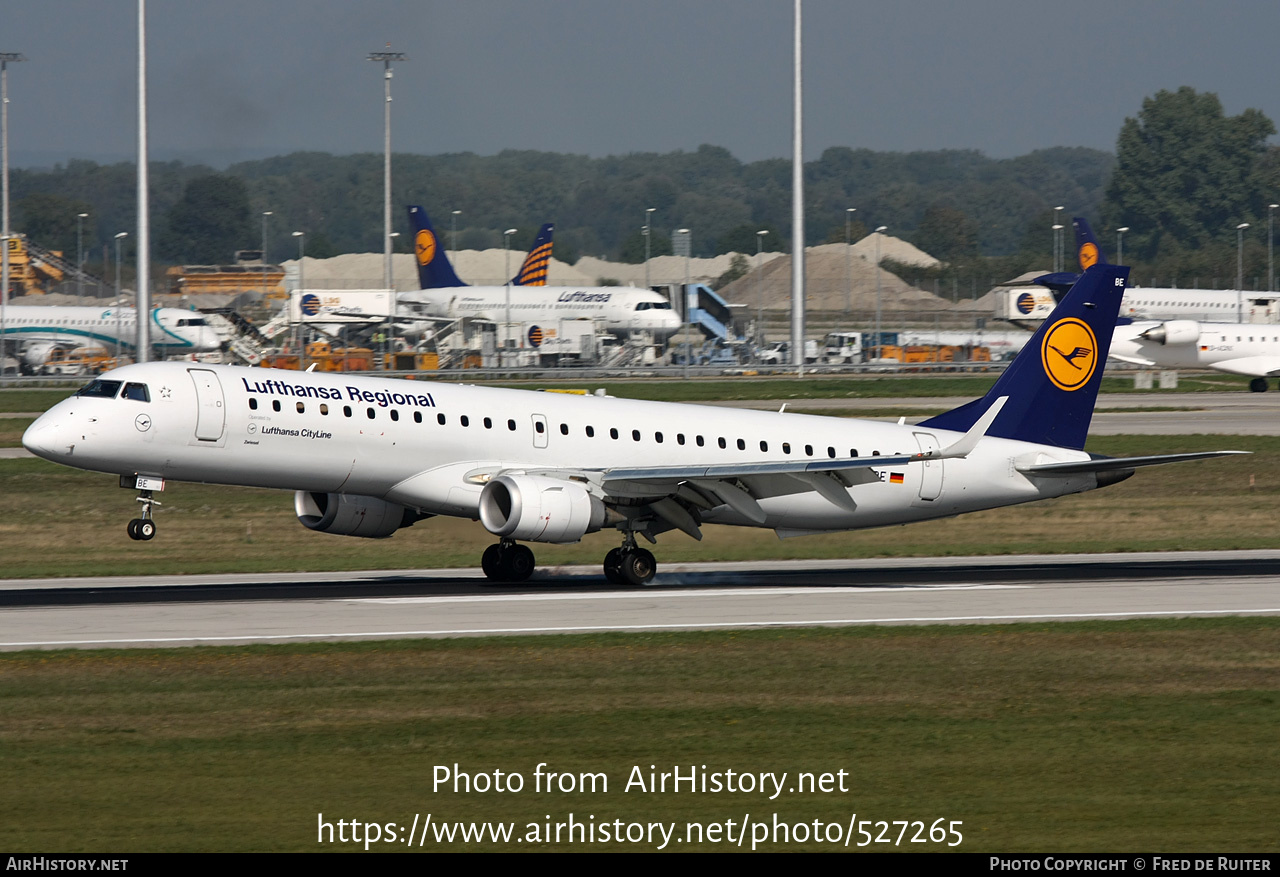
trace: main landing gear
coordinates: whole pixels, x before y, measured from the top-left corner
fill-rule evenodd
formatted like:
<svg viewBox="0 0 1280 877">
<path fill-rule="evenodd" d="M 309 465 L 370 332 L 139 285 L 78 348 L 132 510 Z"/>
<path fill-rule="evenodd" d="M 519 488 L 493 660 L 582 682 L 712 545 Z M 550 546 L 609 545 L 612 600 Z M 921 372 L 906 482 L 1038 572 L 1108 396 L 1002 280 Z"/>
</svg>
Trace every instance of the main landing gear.
<svg viewBox="0 0 1280 877">
<path fill-rule="evenodd" d="M 152 507 L 162 504 L 154 499 L 152 490 L 142 490 L 137 498 L 138 502 L 142 504 L 141 517 L 128 522 L 127 531 L 130 538 L 136 541 L 149 541 L 156 535 L 156 526 L 152 516 Z"/>
<path fill-rule="evenodd" d="M 499 543 L 488 546 L 482 556 L 482 569 L 489 580 L 495 582 L 522 582 L 528 579 L 534 570 L 536 565 L 534 554 L 528 547 L 508 539 L 502 539 Z"/>
<path fill-rule="evenodd" d="M 1251 392 L 1266 392 L 1268 388 L 1267 379 L 1259 377 L 1251 380 L 1249 387 Z"/>
<path fill-rule="evenodd" d="M 635 586 L 645 585 L 653 579 L 656 573 L 656 560 L 651 552 L 636 545 L 634 532 L 626 531 L 624 535 L 624 543 L 622 547 L 613 549 L 606 555 L 603 566 L 606 579 L 611 583 L 616 585 L 627 584 Z"/>
</svg>

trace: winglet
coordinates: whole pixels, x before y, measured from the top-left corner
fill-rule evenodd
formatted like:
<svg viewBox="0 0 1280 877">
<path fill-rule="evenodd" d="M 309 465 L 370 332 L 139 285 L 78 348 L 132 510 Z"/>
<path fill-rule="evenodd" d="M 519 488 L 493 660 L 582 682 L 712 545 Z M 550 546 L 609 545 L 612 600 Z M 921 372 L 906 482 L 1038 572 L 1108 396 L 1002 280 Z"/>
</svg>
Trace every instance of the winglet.
<svg viewBox="0 0 1280 877">
<path fill-rule="evenodd" d="M 990 407 L 959 440 L 944 449 L 923 452 L 915 456 L 920 459 L 948 459 L 963 458 L 973 451 L 979 442 L 985 435 L 1008 400 L 1008 395 L 997 398 Z"/>
</svg>

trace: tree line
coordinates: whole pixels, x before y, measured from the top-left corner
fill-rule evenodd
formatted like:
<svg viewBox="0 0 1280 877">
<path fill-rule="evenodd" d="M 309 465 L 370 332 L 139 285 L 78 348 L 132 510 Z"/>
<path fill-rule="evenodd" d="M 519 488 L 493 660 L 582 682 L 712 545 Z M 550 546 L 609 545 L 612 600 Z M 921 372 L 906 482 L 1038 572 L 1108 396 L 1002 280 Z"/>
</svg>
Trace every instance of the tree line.
<svg viewBox="0 0 1280 877">
<path fill-rule="evenodd" d="M 1276 127 L 1257 109 L 1227 118 L 1216 95 L 1183 88 L 1151 96 L 1119 132 L 1116 154 L 1066 146 L 995 160 L 973 150 L 892 153 L 835 146 L 805 165 L 807 245 L 857 239 L 880 225 L 948 263 L 932 277 L 956 288 L 960 276 L 1010 275 L 1050 265 L 1055 207 L 1090 218 L 1105 240 L 1126 225 L 1125 256 L 1140 272 L 1184 276 L 1234 273 L 1236 224 L 1265 227 L 1269 204 L 1280 198 L 1280 149 L 1266 145 Z M 511 247 L 528 247 L 540 222 L 556 222 L 556 256 L 571 263 L 584 254 L 636 262 L 644 259 L 646 208 L 653 208 L 649 253 L 668 254 L 673 229 L 690 228 L 695 256 L 755 251 L 760 230 L 764 250 L 790 249 L 790 162 L 784 158 L 742 163 L 723 147 L 704 145 L 695 150 L 604 157 L 510 150 L 496 154 L 394 155 L 392 200 L 398 251 L 411 245 L 403 205 L 424 204 L 450 249 L 501 246 L 503 228 L 518 228 Z M 224 171 L 174 162 L 152 164 L 153 254 L 163 264 L 229 263 L 235 250 L 259 248 L 266 210 L 267 258 L 277 262 L 298 255 L 293 231 L 303 231 L 308 256 L 382 251 L 382 156 L 372 153 L 342 156 L 303 152 L 232 165 Z M 82 232 L 87 252 L 97 253 L 118 231 L 134 231 L 134 166 L 75 161 L 54 168 L 13 170 L 14 227 L 46 247 L 75 252 L 77 213 L 88 213 Z M 1250 234 L 1247 274 L 1265 259 L 1265 236 Z"/>
</svg>

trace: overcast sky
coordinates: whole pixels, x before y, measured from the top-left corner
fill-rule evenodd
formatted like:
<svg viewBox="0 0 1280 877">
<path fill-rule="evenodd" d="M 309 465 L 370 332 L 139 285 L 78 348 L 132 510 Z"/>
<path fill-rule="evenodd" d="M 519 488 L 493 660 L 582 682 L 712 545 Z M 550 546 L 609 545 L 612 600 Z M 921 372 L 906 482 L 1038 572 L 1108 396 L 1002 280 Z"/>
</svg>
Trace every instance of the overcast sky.
<svg viewBox="0 0 1280 877">
<path fill-rule="evenodd" d="M 308 149 L 341 154 L 382 150 L 382 67 L 364 58 L 389 43 L 410 58 L 394 68 L 393 149 L 429 154 L 463 151 L 490 154 L 510 148 L 602 155 L 694 149 L 702 143 L 720 144 L 745 161 L 790 155 L 792 0 L 242 0 L 153 0 L 148 6 L 151 157 L 219 163 Z M 1280 71 L 1275 43 L 1280 27 L 1278 0 L 1056 0 L 901 0 L 892 3 L 805 0 L 806 158 L 834 145 L 895 151 L 970 147 L 1001 158 L 1055 145 L 1112 149 L 1123 118 L 1137 113 L 1145 96 L 1184 85 L 1219 94 L 1229 115 L 1251 106 L 1280 121 Z M 17 0 L 5 4 L 0 51 L 23 51 L 28 61 L 10 66 L 10 149 L 14 165 L 47 165 L 76 157 L 104 161 L 130 160 L 135 152 L 136 0 Z"/>
</svg>

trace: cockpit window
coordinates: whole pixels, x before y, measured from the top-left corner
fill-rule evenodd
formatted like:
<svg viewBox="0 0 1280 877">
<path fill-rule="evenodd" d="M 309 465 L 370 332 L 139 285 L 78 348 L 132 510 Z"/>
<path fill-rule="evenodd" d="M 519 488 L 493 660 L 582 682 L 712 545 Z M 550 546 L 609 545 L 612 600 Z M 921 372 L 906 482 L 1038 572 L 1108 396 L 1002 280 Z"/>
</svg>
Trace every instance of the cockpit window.
<svg viewBox="0 0 1280 877">
<path fill-rule="evenodd" d="M 124 389 L 123 398 L 135 401 L 148 402 L 150 401 L 148 385 L 144 384 L 131 382 L 126 384 Z"/>
<path fill-rule="evenodd" d="M 100 398 L 115 398 L 123 383 L 119 381 L 96 379 L 76 393 L 77 397 Z"/>
<path fill-rule="evenodd" d="M 177 321 L 177 327 L 185 327 L 189 326 L 193 327 L 198 326 L 204 326 L 208 324 L 204 318 L 182 318 Z"/>
</svg>

